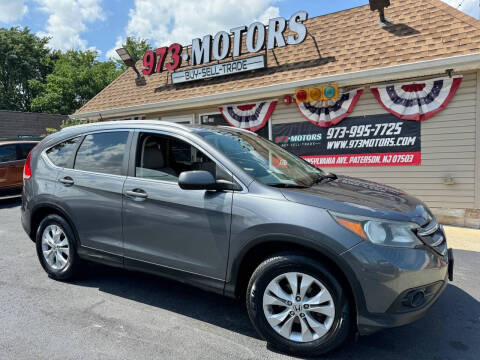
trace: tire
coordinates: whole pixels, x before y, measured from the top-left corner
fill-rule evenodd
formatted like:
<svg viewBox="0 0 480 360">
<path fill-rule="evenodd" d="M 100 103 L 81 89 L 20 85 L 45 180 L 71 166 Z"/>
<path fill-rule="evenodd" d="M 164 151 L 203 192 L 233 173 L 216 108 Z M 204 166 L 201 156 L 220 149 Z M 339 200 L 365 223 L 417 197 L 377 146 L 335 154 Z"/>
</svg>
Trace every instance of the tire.
<svg viewBox="0 0 480 360">
<path fill-rule="evenodd" d="M 251 320 L 258 333 L 273 347 L 283 352 L 299 356 L 317 356 L 333 350 L 343 344 L 349 336 L 351 331 L 351 321 L 349 301 L 341 285 L 329 269 L 320 263 L 305 256 L 294 254 L 279 254 L 262 262 L 253 273 L 248 285 L 246 298 L 248 313 Z M 297 278 L 298 297 L 292 295 L 292 287 L 289 286 L 290 282 L 294 283 Z M 278 297 L 290 299 L 290 304 L 282 300 L 278 303 Z M 300 286 L 304 280 L 303 285 L 313 284 L 307 288 Z M 323 305 L 316 304 L 316 300 Z"/>
<path fill-rule="evenodd" d="M 54 214 L 45 217 L 39 225 L 36 235 L 36 245 L 37 255 L 42 266 L 51 278 L 58 280 L 65 280 L 72 279 L 76 274 L 81 264 L 81 259 L 78 257 L 75 246 L 76 245 L 74 233 L 71 227 L 65 219 L 58 215 Z M 57 233 L 59 235 L 57 240 Z M 47 260 L 47 253 L 49 256 Z"/>
</svg>

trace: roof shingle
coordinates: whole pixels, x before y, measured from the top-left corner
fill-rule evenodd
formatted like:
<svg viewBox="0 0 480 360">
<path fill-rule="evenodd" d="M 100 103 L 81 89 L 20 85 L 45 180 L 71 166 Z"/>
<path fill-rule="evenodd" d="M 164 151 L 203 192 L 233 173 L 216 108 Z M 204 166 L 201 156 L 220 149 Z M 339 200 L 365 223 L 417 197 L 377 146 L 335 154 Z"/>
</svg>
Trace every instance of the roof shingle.
<svg viewBox="0 0 480 360">
<path fill-rule="evenodd" d="M 438 0 L 394 0 L 386 12 L 386 17 L 393 25 L 383 28 L 379 25 L 377 12 L 371 12 L 368 5 L 309 19 L 306 23 L 309 34 L 302 44 L 275 49 L 267 54 L 267 68 L 253 72 L 176 85 L 171 85 L 171 73 L 166 71 L 146 77 L 147 86 L 135 86 L 133 69 L 129 69 L 75 113 L 79 114 L 144 104 L 162 103 L 172 100 L 192 98 L 211 94 L 222 93 L 323 76 L 339 74 L 454 56 L 471 54 L 480 52 L 480 21 L 473 18 Z M 186 63 L 181 70 L 190 68 Z M 244 53 L 243 57 L 253 56 Z M 139 68 L 143 68 L 140 61 Z"/>
</svg>

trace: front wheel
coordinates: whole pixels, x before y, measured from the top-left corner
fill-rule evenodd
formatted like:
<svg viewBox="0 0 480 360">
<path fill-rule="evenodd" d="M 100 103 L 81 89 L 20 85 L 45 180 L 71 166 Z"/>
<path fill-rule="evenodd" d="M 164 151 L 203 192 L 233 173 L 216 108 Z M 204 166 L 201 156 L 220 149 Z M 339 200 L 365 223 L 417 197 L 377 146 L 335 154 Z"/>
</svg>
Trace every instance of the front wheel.
<svg viewBox="0 0 480 360">
<path fill-rule="evenodd" d="M 344 343 L 350 332 L 350 325 L 349 302 L 340 283 L 332 274 L 330 270 L 318 262 L 304 256 L 289 254 L 284 254 L 267 259 L 259 265 L 251 277 L 247 291 L 247 307 L 250 319 L 259 333 L 273 346 L 283 351 L 302 356 L 316 356 L 330 351 Z"/>
</svg>

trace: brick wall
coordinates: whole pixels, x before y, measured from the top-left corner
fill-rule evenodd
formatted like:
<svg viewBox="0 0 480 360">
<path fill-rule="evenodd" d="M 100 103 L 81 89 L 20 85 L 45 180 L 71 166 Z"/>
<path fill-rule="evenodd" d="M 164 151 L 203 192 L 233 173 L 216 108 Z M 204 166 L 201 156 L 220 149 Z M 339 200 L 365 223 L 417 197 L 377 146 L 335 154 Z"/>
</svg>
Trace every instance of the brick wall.
<svg viewBox="0 0 480 360">
<path fill-rule="evenodd" d="M 62 121 L 68 117 L 64 115 L 60 115 L 37 113 L 31 113 L 11 111 L 0 110 L 0 138 L 15 138 L 20 136 L 39 137 L 46 134 L 46 128 L 55 128 L 59 129 Z"/>
</svg>

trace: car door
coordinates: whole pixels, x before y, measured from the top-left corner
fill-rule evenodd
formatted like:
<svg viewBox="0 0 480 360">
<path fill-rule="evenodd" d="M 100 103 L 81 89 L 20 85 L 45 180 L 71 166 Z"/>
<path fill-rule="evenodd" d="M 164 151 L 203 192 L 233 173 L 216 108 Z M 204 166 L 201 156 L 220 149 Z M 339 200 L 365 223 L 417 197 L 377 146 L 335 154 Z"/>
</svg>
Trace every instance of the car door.
<svg viewBox="0 0 480 360">
<path fill-rule="evenodd" d="M 191 274 L 196 274 L 223 281 L 225 277 L 229 244 L 232 198 L 233 193 L 229 191 L 182 190 L 178 184 L 178 177 L 181 172 L 191 170 L 210 170 L 215 177 L 231 180 L 231 176 L 210 157 L 184 138 L 166 133 L 138 132 L 133 142 L 129 173 L 124 188 L 123 216 L 124 222 L 124 250 L 126 267 L 131 262 L 137 266 L 152 264 L 184 271 Z"/>
<path fill-rule="evenodd" d="M 7 189 L 21 186 L 23 181 L 21 173 L 20 176 L 20 181 L 17 177 L 17 170 L 19 161 L 17 153 L 17 149 L 15 144 L 6 144 L 0 146 L 0 189 Z"/>
<path fill-rule="evenodd" d="M 130 144 L 130 132 L 126 130 L 104 131 L 87 134 L 81 139 L 71 165 L 61 168 L 58 178 L 59 181 L 57 195 L 71 217 L 77 231 L 82 246 L 105 253 L 118 255 L 120 263 L 123 250 L 122 227 L 122 192 L 125 179 L 128 159 L 127 155 Z"/>
</svg>

